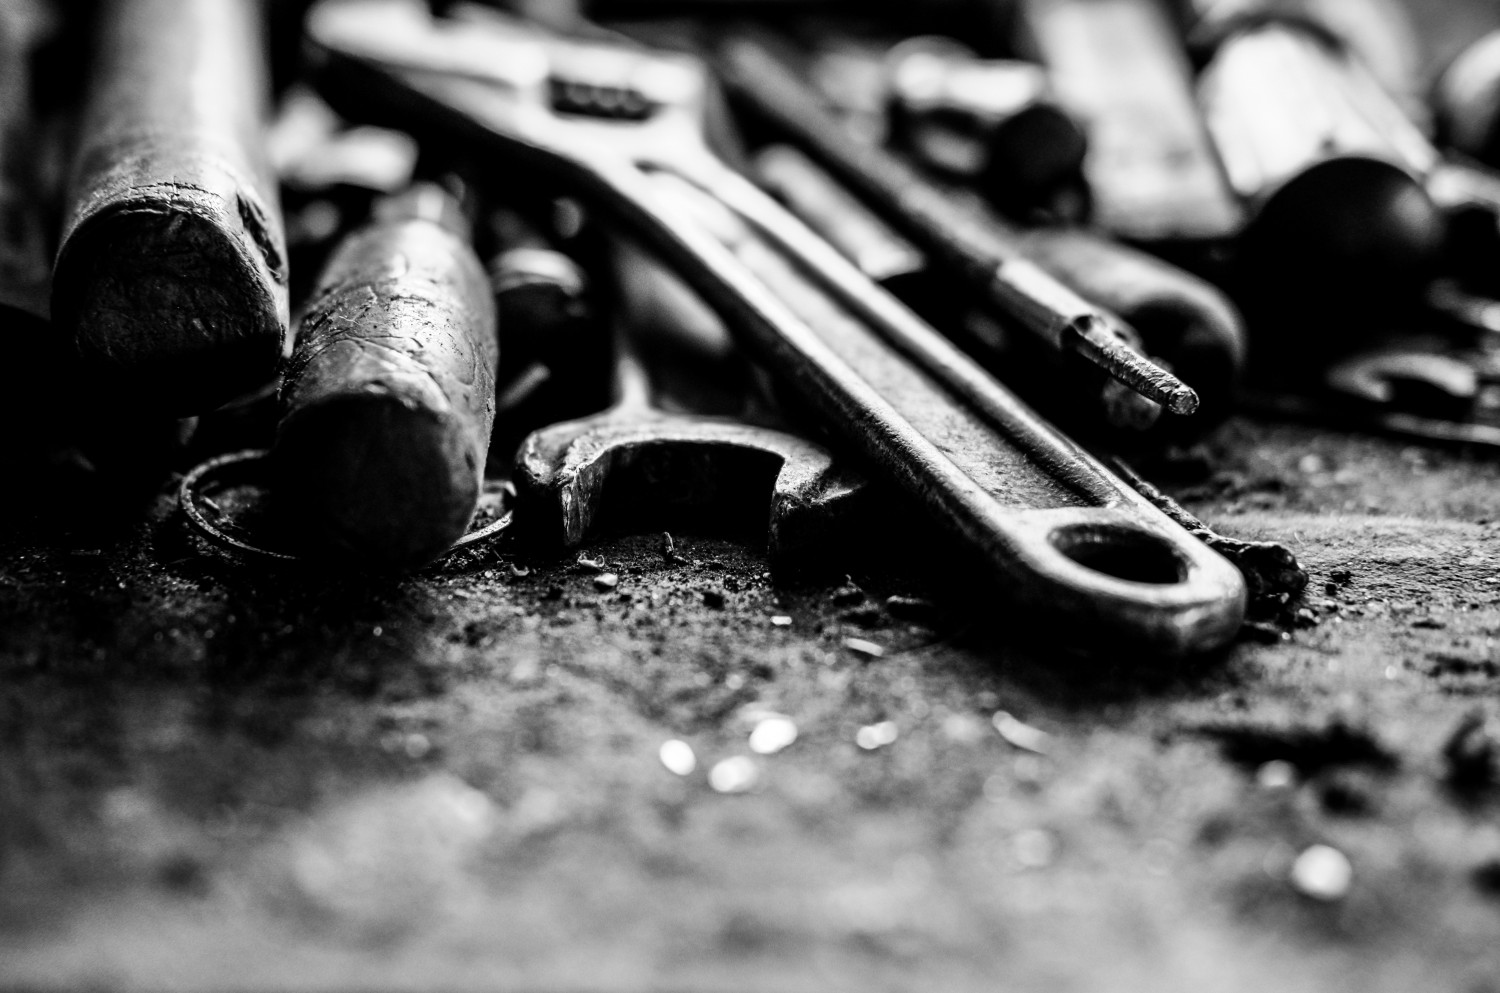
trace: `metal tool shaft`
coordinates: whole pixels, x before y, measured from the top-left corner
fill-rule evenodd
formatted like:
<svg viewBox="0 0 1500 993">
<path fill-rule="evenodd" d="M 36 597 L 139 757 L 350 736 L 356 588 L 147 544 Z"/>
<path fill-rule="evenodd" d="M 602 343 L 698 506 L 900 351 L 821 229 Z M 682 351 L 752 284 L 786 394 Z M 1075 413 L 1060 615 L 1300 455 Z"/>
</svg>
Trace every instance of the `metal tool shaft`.
<svg viewBox="0 0 1500 993">
<path fill-rule="evenodd" d="M 741 37 L 722 45 L 714 63 L 732 94 L 744 100 L 870 202 L 886 207 L 887 219 L 958 277 L 983 292 L 993 306 L 1059 350 L 1077 352 L 1122 382 L 1176 414 L 1192 413 L 1199 403 L 1193 390 L 1132 348 L 1118 318 L 1084 300 L 1025 257 L 1012 231 L 991 215 L 967 213 L 898 158 L 848 138 L 836 118 L 819 107 L 817 96 L 761 45 Z"/>
<path fill-rule="evenodd" d="M 1216 423 L 1231 407 L 1233 386 L 1245 359 L 1246 343 L 1242 322 L 1233 308 L 1216 289 L 1156 258 L 1118 244 L 1083 228 L 1059 226 L 1028 229 L 1022 236 L 1028 252 L 1061 279 L 1075 286 L 1087 285 L 1098 300 L 1142 330 L 1151 329 L 1152 348 L 1201 391 L 1205 407 L 1195 419 L 1168 419 L 1167 425 L 1191 430 Z M 874 281 L 896 293 L 921 287 L 920 279 L 926 268 L 921 255 L 807 157 L 786 145 L 769 146 L 756 158 L 758 179 Z M 1110 414 L 1086 409 L 1091 418 L 1113 424 Z M 986 342 L 968 342 L 970 349 L 986 350 Z M 928 286 L 925 298 L 936 296 Z"/>
<path fill-rule="evenodd" d="M 1222 560 L 1191 542 L 1145 501 L 978 370 L 931 328 L 900 349 L 883 338 L 794 258 L 787 257 L 717 199 L 664 175 L 665 201 L 687 206 L 732 255 L 727 261 L 698 244 L 696 252 L 713 263 L 719 282 L 735 293 L 713 292 L 722 305 L 735 309 L 755 334 L 758 351 L 777 356 L 776 371 L 799 378 L 803 395 L 838 428 L 841 441 L 859 451 L 996 570 L 1010 599 L 1051 622 L 1088 616 L 1087 630 L 1075 630 L 1069 638 L 1096 647 L 1109 639 L 1184 654 L 1221 642 L 1242 617 L 1244 589 L 1239 576 Z M 961 391 L 928 369 L 952 369 L 971 384 Z M 923 366 L 906 359 L 910 348 L 928 356 Z"/>
<path fill-rule="evenodd" d="M 1221 240 L 1233 236 L 1241 221 L 1241 209 L 1224 178 L 1194 101 L 1188 58 L 1160 0 L 1027 0 L 1020 4 L 1027 44 L 1048 68 L 1060 103 L 1087 123 L 1091 150 L 1083 165 L 1092 195 L 1093 221 L 1113 234 L 1138 242 Z"/>
</svg>

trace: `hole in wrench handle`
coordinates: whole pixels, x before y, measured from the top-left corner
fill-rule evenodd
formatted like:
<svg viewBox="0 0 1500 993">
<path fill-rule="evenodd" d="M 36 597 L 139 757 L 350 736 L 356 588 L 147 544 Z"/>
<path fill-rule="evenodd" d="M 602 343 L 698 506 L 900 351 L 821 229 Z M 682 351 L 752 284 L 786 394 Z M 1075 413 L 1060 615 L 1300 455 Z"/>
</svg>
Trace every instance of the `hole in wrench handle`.
<svg viewBox="0 0 1500 993">
<path fill-rule="evenodd" d="M 1012 581 L 1008 583 L 1023 610 L 1041 623 L 1071 625 L 1075 640 L 1084 647 L 1121 649 L 1149 645 L 1165 654 L 1188 654 L 1231 639 L 1242 621 L 1244 587 L 1237 570 L 1199 541 L 1179 541 L 1178 528 L 1120 507 L 1070 507 L 1017 512 L 1008 516 L 1003 526 L 1012 547 L 1004 563 Z"/>
<path fill-rule="evenodd" d="M 844 442 L 880 467 L 965 545 L 980 552 L 1028 617 L 1048 617 L 1076 644 L 1123 645 L 1181 655 L 1217 647 L 1233 636 L 1243 617 L 1246 590 L 1235 568 L 1202 545 L 1075 445 L 1059 435 L 931 329 L 905 314 L 899 334 L 872 315 L 862 321 L 815 278 L 810 258 L 789 257 L 772 247 L 733 212 L 698 188 L 671 177 L 657 176 L 656 187 L 691 214 L 730 254 L 715 264 L 716 275 L 741 286 L 748 334 L 840 433 Z"/>
</svg>

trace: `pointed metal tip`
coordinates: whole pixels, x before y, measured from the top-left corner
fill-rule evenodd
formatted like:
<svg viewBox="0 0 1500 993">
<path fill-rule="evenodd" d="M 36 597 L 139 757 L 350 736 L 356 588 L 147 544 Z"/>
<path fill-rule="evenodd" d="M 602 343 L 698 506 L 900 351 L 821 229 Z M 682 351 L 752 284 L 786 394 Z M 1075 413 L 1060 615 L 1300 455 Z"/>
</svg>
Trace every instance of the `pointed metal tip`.
<svg viewBox="0 0 1500 993">
<path fill-rule="evenodd" d="M 1099 315 L 1090 314 L 1073 321 L 1071 342 L 1074 349 L 1117 381 L 1175 414 L 1187 415 L 1198 410 L 1199 399 L 1195 391 L 1175 376 L 1135 349 L 1116 326 Z"/>
<path fill-rule="evenodd" d="M 1179 381 L 1178 387 L 1173 391 L 1172 399 L 1164 406 L 1173 413 L 1179 415 L 1191 415 L 1197 412 L 1200 405 L 1200 398 L 1194 389 Z"/>
</svg>

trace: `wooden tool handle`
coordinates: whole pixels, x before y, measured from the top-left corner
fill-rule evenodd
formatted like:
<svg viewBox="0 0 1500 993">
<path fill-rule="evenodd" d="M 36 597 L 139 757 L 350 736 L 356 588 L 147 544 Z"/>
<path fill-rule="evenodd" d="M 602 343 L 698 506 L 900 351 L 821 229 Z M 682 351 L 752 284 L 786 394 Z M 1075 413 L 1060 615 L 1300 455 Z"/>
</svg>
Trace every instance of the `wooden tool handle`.
<svg viewBox="0 0 1500 993">
<path fill-rule="evenodd" d="M 212 408 L 272 378 L 280 358 L 287 319 L 285 247 L 273 180 L 264 160 L 262 130 L 268 87 L 260 4 L 254 0 L 115 0 L 100 5 L 98 49 L 73 172 L 69 211 L 54 277 L 53 318 L 101 387 L 138 405 L 186 415 Z"/>
<path fill-rule="evenodd" d="M 437 187 L 421 186 L 387 203 L 375 222 L 347 237 L 330 259 L 302 326 L 282 391 L 283 414 L 273 455 L 275 497 L 282 516 L 310 555 L 347 556 L 376 568 L 411 568 L 435 559 L 465 532 L 479 500 L 485 456 L 494 419 L 494 379 L 498 356 L 495 309 L 483 268 L 466 239 L 452 228 L 457 206 Z"/>
</svg>

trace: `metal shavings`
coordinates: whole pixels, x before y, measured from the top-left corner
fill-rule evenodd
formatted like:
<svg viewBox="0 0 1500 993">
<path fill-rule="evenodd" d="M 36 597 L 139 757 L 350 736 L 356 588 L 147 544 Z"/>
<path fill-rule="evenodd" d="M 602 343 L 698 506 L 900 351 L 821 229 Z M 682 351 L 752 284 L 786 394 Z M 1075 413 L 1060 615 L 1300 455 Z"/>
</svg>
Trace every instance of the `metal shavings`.
<svg viewBox="0 0 1500 993">
<path fill-rule="evenodd" d="M 1297 768 L 1291 763 L 1284 760 L 1270 760 L 1260 765 L 1256 772 L 1256 781 L 1259 786 L 1268 790 L 1276 790 L 1285 789 L 1295 785 L 1297 774 Z"/>
<path fill-rule="evenodd" d="M 1003 740 L 1015 747 L 1035 754 L 1046 754 L 1050 747 L 1051 736 L 1047 733 L 1024 723 L 1006 711 L 997 711 L 992 718 L 992 724 Z"/>
<path fill-rule="evenodd" d="M 531 575 L 531 569 L 526 567 L 521 567 L 512 563 L 509 567 L 510 575 L 515 578 L 523 578 Z"/>
<path fill-rule="evenodd" d="M 895 721 L 884 721 L 858 728 L 855 738 L 855 742 L 862 750 L 874 750 L 894 743 L 899 735 L 899 729 Z"/>
<path fill-rule="evenodd" d="M 580 554 L 577 559 L 576 564 L 583 569 L 596 572 L 603 572 L 606 568 L 606 562 L 602 557 L 598 559 L 590 559 L 586 555 Z"/>
<path fill-rule="evenodd" d="M 751 751 L 761 755 L 769 755 L 777 753 L 795 742 L 798 736 L 798 727 L 791 718 L 780 714 L 768 714 L 759 720 L 748 738 Z"/>
<path fill-rule="evenodd" d="M 709 773 L 709 784 L 718 793 L 735 794 L 748 792 L 758 786 L 761 778 L 761 768 L 755 760 L 747 756 L 736 756 L 719 761 L 713 766 Z"/>
<path fill-rule="evenodd" d="M 662 765 L 670 772 L 678 776 L 689 776 L 697 767 L 697 761 L 694 751 L 688 743 L 678 739 L 671 739 L 662 743 L 658 751 L 658 757 Z"/>
<path fill-rule="evenodd" d="M 1346 896 L 1352 883 L 1353 871 L 1351 863 L 1342 852 L 1328 845 L 1316 844 L 1308 848 L 1298 855 L 1291 867 L 1290 882 L 1299 893 L 1320 901 L 1336 901 Z"/>
</svg>

